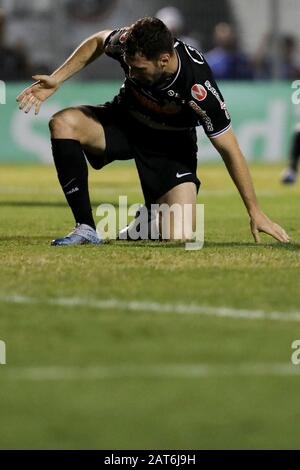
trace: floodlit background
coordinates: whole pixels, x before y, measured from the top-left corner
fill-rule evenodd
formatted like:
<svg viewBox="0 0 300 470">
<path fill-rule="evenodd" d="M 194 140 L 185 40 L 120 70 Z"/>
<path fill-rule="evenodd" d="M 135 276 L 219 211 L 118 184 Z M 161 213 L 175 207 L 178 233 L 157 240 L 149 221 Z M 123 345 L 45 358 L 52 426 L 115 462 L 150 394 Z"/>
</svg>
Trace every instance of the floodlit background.
<svg viewBox="0 0 300 470">
<path fill-rule="evenodd" d="M 300 337 L 299 240 L 299 184 L 287 188 L 280 183 L 280 174 L 287 163 L 293 129 L 300 119 L 299 106 L 292 103 L 292 83 L 300 78 L 300 8 L 298 0 L 180 0 L 170 2 L 155 0 L 0 0 L 0 340 L 6 344 L 6 365 L 0 365 L 0 448 L 200 449 L 269 448 L 299 448 L 299 402 L 300 367 L 291 364 L 292 342 Z M 53 113 L 67 106 L 86 103 L 95 104 L 110 100 L 118 91 L 122 82 L 122 71 L 113 60 L 103 57 L 68 82 L 44 104 L 38 117 L 20 112 L 15 101 L 17 94 L 31 83 L 32 74 L 52 73 L 82 40 L 97 31 L 128 25 L 144 15 L 159 15 L 177 35 L 204 52 L 214 72 L 233 119 L 233 126 L 250 166 L 260 203 L 269 216 L 283 225 L 294 241 L 286 247 L 264 236 L 261 246 L 253 245 L 248 217 L 220 158 L 199 128 L 199 158 L 198 173 L 202 183 L 198 202 L 205 204 L 205 246 L 200 252 L 186 252 L 179 243 L 111 242 L 99 247 L 92 246 L 57 249 L 49 245 L 50 240 L 69 233 L 74 222 L 60 189 L 52 161 L 47 123 Z M 90 169 L 90 191 L 94 212 L 100 203 L 111 203 L 118 209 L 118 195 L 127 195 L 129 204 L 144 202 L 133 161 L 111 164 L 98 173 Z"/>
</svg>

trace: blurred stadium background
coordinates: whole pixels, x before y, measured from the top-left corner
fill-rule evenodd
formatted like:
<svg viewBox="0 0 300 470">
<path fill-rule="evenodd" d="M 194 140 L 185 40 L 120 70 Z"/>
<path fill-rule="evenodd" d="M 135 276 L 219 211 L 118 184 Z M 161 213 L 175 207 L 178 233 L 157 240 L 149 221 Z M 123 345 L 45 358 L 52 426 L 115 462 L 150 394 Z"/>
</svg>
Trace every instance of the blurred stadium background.
<svg viewBox="0 0 300 470">
<path fill-rule="evenodd" d="M 300 78 L 299 67 L 299 0 L 174 0 L 170 3 L 159 0 L 0 0 L 0 92 L 7 91 L 0 95 L 0 339 L 7 344 L 7 365 L 0 365 L 0 448 L 208 449 L 225 448 L 299 448 L 299 368 L 290 364 L 291 344 L 298 336 L 300 295 L 299 284 L 299 186 L 287 187 L 280 184 L 280 172 L 286 163 L 293 127 L 299 120 L 299 106 L 292 105 L 292 81 Z M 207 53 L 233 118 L 234 127 L 250 165 L 260 202 L 268 215 L 283 225 L 295 241 L 286 247 L 264 236 L 261 246 L 254 245 L 249 230 L 247 214 L 220 159 L 199 129 L 199 175 L 202 182 L 199 201 L 205 203 L 205 247 L 199 252 L 188 252 L 176 244 L 110 242 L 100 247 L 77 247 L 61 251 L 49 246 L 49 240 L 69 232 L 74 222 L 58 184 L 51 156 L 47 122 L 54 112 L 70 104 L 99 103 L 109 100 L 120 87 L 122 74 L 117 63 L 104 57 L 68 82 L 44 104 L 38 117 L 20 112 L 15 101 L 16 95 L 29 84 L 33 73 L 52 73 L 81 41 L 96 31 L 126 25 L 145 15 L 154 15 L 158 12 L 181 35 Z M 90 171 L 90 185 L 93 210 L 103 201 L 118 207 L 118 195 L 128 195 L 130 204 L 143 201 L 134 163 L 111 164 L 101 172 Z M 218 69 L 220 50 L 226 52 Z"/>
<path fill-rule="evenodd" d="M 52 162 L 46 123 L 52 113 L 70 104 L 88 102 L 99 103 L 110 99 L 119 87 L 122 75 L 119 65 L 105 56 L 73 78 L 63 90 L 43 106 L 43 111 L 38 119 L 18 113 L 14 98 L 23 85 L 11 83 L 15 81 L 30 83 L 32 73 L 52 73 L 81 41 L 96 31 L 107 28 L 111 29 L 132 23 L 141 16 L 158 14 L 171 26 L 176 34 L 189 40 L 207 54 L 219 82 L 225 81 L 221 86 L 229 107 L 241 146 L 250 161 L 280 161 L 287 157 L 292 129 L 299 118 L 299 109 L 291 103 L 291 82 L 299 77 L 300 48 L 298 0 L 255 0 L 249 3 L 245 0 L 208 1 L 174 0 L 171 6 L 161 0 L 144 1 L 132 0 L 87 0 L 83 2 L 76 0 L 1 0 L 1 28 L 0 39 L 1 79 L 7 83 L 6 105 L 0 108 L 2 125 L 0 130 L 1 148 L 0 161 L 31 161 Z M 199 157 L 203 160 L 218 160 L 217 155 L 199 129 Z M 229 49 L 235 61 L 233 66 L 223 71 L 217 63 L 219 59 L 217 46 Z"/>
</svg>

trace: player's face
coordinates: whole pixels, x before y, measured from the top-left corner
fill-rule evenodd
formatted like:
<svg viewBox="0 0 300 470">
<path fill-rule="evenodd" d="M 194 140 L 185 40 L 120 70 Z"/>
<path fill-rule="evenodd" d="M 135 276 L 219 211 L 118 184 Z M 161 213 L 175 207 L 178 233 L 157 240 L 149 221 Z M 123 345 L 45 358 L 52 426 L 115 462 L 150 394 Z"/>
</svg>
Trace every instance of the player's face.
<svg viewBox="0 0 300 470">
<path fill-rule="evenodd" d="M 129 68 L 129 77 L 142 84 L 146 86 L 153 86 L 157 84 L 163 80 L 166 74 L 165 69 L 168 62 L 168 57 L 163 57 L 158 60 L 153 61 L 148 59 L 141 55 L 136 54 L 134 58 L 125 56 L 124 59 Z"/>
</svg>

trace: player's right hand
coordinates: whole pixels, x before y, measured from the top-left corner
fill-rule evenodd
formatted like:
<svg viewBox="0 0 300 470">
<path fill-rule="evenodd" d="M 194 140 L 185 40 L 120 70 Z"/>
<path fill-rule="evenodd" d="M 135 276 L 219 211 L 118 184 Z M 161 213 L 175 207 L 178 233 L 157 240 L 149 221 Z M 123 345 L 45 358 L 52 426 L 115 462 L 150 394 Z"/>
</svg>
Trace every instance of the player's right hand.
<svg viewBox="0 0 300 470">
<path fill-rule="evenodd" d="M 251 215 L 250 222 L 251 231 L 256 243 L 260 243 L 260 237 L 258 233 L 263 232 L 271 236 L 277 240 L 283 243 L 290 243 L 290 238 L 283 228 L 269 219 L 262 211 L 258 210 L 253 214 Z"/>
<path fill-rule="evenodd" d="M 57 82 L 56 78 L 46 75 L 36 75 L 31 77 L 37 81 L 25 89 L 17 96 L 16 101 L 20 103 L 19 109 L 24 110 L 25 113 L 29 113 L 29 112 L 34 105 L 36 115 L 39 113 L 42 103 L 49 97 L 56 92 L 59 87 L 59 83 Z"/>
</svg>

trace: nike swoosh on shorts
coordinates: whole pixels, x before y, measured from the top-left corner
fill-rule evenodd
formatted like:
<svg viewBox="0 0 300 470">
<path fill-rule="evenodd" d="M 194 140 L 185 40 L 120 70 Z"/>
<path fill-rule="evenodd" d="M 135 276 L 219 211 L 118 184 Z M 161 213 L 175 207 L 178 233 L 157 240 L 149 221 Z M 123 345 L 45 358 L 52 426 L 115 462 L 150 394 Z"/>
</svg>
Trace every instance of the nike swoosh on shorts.
<svg viewBox="0 0 300 470">
<path fill-rule="evenodd" d="M 180 174 L 177 172 L 176 177 L 179 178 L 180 178 L 184 176 L 192 174 L 192 172 L 191 172 Z"/>
</svg>

